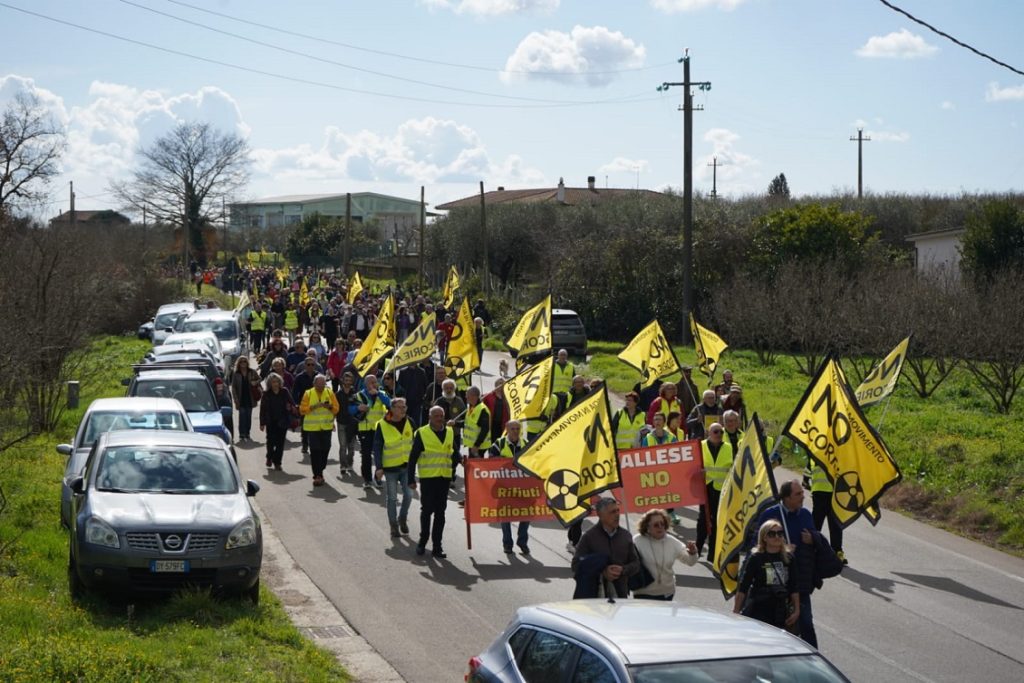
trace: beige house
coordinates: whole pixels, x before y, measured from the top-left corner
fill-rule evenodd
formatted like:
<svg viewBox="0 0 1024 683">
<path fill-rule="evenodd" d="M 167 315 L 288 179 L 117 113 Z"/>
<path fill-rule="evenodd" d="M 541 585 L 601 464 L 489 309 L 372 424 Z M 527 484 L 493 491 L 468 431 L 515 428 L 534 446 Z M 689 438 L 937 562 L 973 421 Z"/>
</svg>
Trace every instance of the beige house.
<svg viewBox="0 0 1024 683">
<path fill-rule="evenodd" d="M 905 239 L 914 244 L 916 252 L 915 262 L 917 271 L 921 273 L 940 270 L 948 272 L 955 277 L 959 275 L 961 256 L 960 248 L 962 235 L 966 232 L 964 228 L 956 228 L 925 232 L 908 235 Z"/>
</svg>

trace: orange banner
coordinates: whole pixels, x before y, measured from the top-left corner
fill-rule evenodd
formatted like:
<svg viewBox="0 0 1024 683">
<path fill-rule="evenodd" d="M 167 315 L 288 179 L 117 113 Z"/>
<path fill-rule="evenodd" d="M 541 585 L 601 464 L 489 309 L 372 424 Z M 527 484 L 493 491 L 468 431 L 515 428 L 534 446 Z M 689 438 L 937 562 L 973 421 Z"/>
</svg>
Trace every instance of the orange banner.
<svg viewBox="0 0 1024 683">
<path fill-rule="evenodd" d="M 510 458 L 492 458 L 482 459 L 474 458 L 464 460 L 465 470 L 466 496 L 465 515 L 468 524 L 552 520 L 554 515 L 547 504 L 543 483 L 539 478 L 528 475 L 516 467 Z"/>
<path fill-rule="evenodd" d="M 618 451 L 623 491 L 615 496 L 620 498 L 626 512 L 643 512 L 654 508 L 683 507 L 704 504 L 706 500 L 702 461 L 699 441 L 692 440 L 656 446 Z"/>
</svg>

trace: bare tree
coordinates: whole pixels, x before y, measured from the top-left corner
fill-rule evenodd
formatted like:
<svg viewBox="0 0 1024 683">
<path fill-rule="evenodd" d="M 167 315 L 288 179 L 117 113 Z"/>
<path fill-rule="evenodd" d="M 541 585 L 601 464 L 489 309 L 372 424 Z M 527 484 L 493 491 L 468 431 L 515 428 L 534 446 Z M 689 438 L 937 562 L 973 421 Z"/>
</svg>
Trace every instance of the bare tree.
<svg viewBox="0 0 1024 683">
<path fill-rule="evenodd" d="M 220 199 L 230 199 L 244 187 L 249 178 L 249 145 L 240 135 L 221 132 L 207 123 L 189 122 L 180 124 L 139 153 L 141 164 L 128 181 L 112 183 L 111 189 L 126 206 L 140 213 L 144 208 L 160 221 L 183 226 L 190 242 L 190 251 L 201 259 L 205 256 L 203 229 L 217 223 L 221 217 Z"/>
<path fill-rule="evenodd" d="M 45 197 L 47 186 L 59 172 L 58 162 L 66 146 L 65 131 L 35 95 L 20 92 L 7 106 L 0 117 L 0 218 L 9 212 L 12 204 L 37 201 Z"/>
<path fill-rule="evenodd" d="M 976 384 L 990 397 L 998 413 L 1008 414 L 1015 398 L 1024 382 L 1024 301 L 1019 294 L 1024 283 L 1024 274 L 1009 269 L 997 274 L 992 283 L 973 292 L 974 301 L 967 311 L 963 342 L 967 357 L 964 364 L 974 377 Z"/>
</svg>

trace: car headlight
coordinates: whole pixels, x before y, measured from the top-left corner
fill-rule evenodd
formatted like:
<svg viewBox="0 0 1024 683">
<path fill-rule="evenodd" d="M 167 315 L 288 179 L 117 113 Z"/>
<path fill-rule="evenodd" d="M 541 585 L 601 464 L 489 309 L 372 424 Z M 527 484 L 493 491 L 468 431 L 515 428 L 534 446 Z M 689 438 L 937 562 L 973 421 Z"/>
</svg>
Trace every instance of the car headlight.
<svg viewBox="0 0 1024 683">
<path fill-rule="evenodd" d="M 87 520 L 85 528 L 85 538 L 86 542 L 102 546 L 113 548 L 119 548 L 120 546 L 118 535 L 111 526 L 98 518 L 92 517 Z"/>
<path fill-rule="evenodd" d="M 257 542 L 257 524 L 253 518 L 248 518 L 237 525 L 230 533 L 225 548 L 229 549 L 248 546 Z"/>
</svg>

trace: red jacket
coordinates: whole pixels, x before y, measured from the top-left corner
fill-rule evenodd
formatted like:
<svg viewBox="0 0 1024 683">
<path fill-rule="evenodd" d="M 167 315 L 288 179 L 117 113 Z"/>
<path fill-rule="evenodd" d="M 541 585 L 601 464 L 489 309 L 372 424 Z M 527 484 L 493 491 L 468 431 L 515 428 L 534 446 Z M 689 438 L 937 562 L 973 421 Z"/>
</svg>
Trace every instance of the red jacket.
<svg viewBox="0 0 1024 683">
<path fill-rule="evenodd" d="M 487 408 L 491 414 L 491 418 L 492 434 L 500 434 L 504 433 L 505 427 L 510 418 L 507 399 L 502 402 L 502 413 L 499 417 L 495 415 L 495 405 L 497 397 L 497 392 L 493 391 L 482 397 L 482 402 Z M 500 431 L 496 431 L 497 429 L 496 420 L 500 420 Z"/>
<path fill-rule="evenodd" d="M 334 378 L 340 378 L 344 368 L 344 358 L 336 350 L 332 349 L 327 358 L 327 368 L 329 372 L 329 377 Z"/>
<path fill-rule="evenodd" d="M 660 411 L 664 400 L 661 396 L 653 400 L 647 412 L 646 420 L 647 424 L 653 424 L 653 416 Z M 671 408 L 666 413 L 666 421 L 667 419 L 667 414 L 671 412 L 679 412 L 681 415 L 681 420 L 687 416 L 682 415 L 682 407 L 678 399 L 678 398 L 672 400 L 673 404 Z"/>
</svg>

